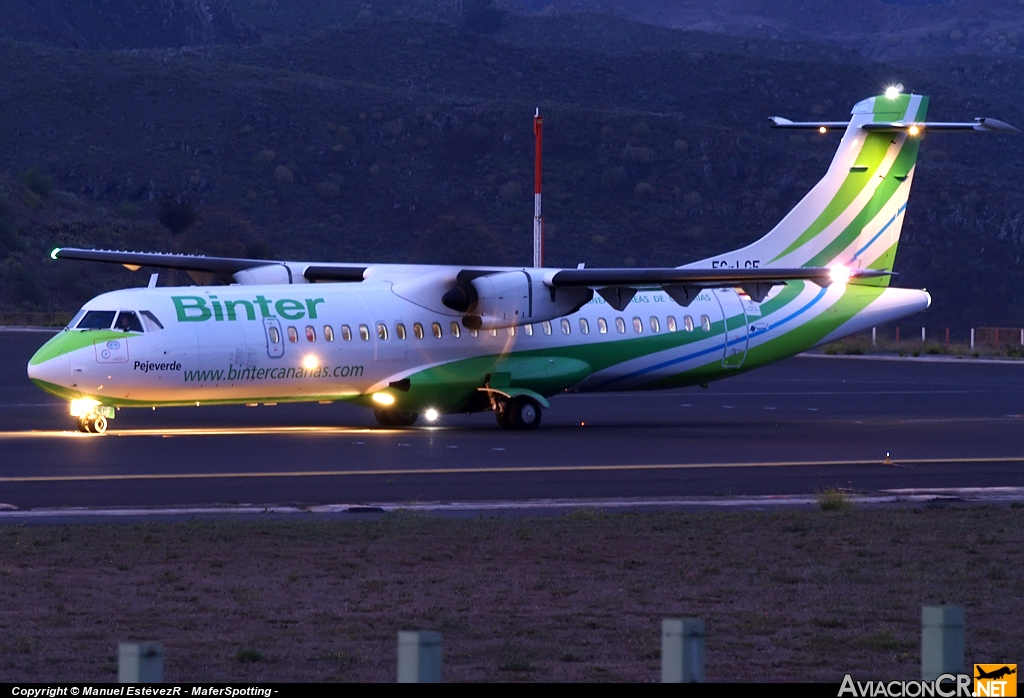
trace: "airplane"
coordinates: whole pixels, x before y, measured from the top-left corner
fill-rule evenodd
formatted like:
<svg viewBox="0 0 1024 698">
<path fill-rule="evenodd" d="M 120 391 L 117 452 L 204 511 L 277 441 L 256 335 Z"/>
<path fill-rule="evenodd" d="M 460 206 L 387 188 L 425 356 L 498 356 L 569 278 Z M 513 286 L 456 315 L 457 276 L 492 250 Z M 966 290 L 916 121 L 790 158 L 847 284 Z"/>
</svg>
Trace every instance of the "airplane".
<svg viewBox="0 0 1024 698">
<path fill-rule="evenodd" d="M 67 400 L 81 432 L 103 433 L 116 408 L 344 401 L 371 408 L 381 426 L 406 427 L 441 414 L 493 411 L 500 428 L 535 430 L 551 396 L 567 391 L 609 391 L 661 389 L 700 385 L 739 374 L 851 334 L 926 309 L 932 301 L 927 291 L 892 287 L 890 281 L 922 135 L 932 131 L 1016 132 L 1012 126 L 983 117 L 970 122 L 926 122 L 928 98 L 891 89 L 855 104 L 848 122 L 798 122 L 770 116 L 773 128 L 845 131 L 826 174 L 771 231 L 748 246 L 678 267 L 597 269 L 297 262 L 71 248 L 53 249 L 50 257 L 121 264 L 135 272 L 141 268 L 185 270 L 197 286 L 158 287 L 153 273 L 149 286 L 107 292 L 87 302 L 64 329 L 37 350 L 27 367 L 29 378 L 43 390 Z"/>
<path fill-rule="evenodd" d="M 985 671 L 976 665 L 977 675 L 975 678 L 980 679 L 989 679 L 998 680 L 1016 673 L 1016 668 L 1011 669 L 1010 666 L 1003 666 L 990 672 Z"/>
</svg>

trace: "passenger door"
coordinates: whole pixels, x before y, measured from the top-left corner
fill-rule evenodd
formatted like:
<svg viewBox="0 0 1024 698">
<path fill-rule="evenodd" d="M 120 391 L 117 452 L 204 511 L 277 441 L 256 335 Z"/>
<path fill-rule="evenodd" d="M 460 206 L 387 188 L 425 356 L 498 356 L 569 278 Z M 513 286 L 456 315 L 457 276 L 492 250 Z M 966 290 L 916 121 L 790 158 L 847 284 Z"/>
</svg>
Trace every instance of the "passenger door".
<svg viewBox="0 0 1024 698">
<path fill-rule="evenodd" d="M 748 337 L 748 328 L 747 317 L 741 299 L 733 288 L 726 289 L 715 289 L 714 294 L 722 311 L 725 326 L 724 339 L 724 352 L 722 364 L 723 368 L 740 368 L 744 362 L 747 349 Z"/>
</svg>

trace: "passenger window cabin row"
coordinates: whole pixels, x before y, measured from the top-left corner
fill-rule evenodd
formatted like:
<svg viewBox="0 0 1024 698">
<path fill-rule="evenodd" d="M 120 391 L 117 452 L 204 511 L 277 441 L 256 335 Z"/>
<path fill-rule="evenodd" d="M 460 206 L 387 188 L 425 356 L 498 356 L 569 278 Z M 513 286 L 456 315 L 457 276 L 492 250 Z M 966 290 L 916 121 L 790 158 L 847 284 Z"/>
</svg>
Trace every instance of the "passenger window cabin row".
<svg viewBox="0 0 1024 698">
<path fill-rule="evenodd" d="M 406 340 L 409 336 L 405 323 L 394 323 L 393 332 L 386 323 L 376 323 L 375 330 L 378 340 L 387 341 L 392 338 L 399 340 Z M 694 318 L 688 315 L 684 317 L 680 326 L 675 317 L 670 315 L 665 318 L 665 331 L 670 332 L 684 331 L 692 332 L 697 329 Z M 346 342 L 352 341 L 357 334 L 361 341 L 368 341 L 371 337 L 370 325 L 360 324 L 354 334 L 350 325 L 341 325 L 340 330 L 341 339 Z M 464 331 L 471 337 L 478 337 L 482 331 L 493 337 L 498 336 L 498 330 L 464 330 L 458 322 L 452 321 L 449 325 L 449 335 L 455 338 L 461 337 Z M 517 327 L 509 327 L 502 331 L 509 336 L 515 336 L 520 329 L 526 336 L 532 336 L 535 331 L 533 323 Z M 418 340 L 426 339 L 427 331 L 422 323 L 413 323 L 411 336 Z M 566 317 L 557 322 L 562 335 L 570 335 L 573 331 L 573 323 Z M 661 319 L 651 315 L 646 326 L 651 333 L 661 333 Z M 597 334 L 609 334 L 611 326 L 603 316 L 596 320 Z M 616 334 L 625 334 L 628 328 L 624 317 L 615 317 L 614 328 Z M 441 339 L 444 334 L 441 323 L 433 322 L 428 329 L 434 339 Z M 325 324 L 322 328 L 322 338 L 328 342 L 335 342 L 335 333 L 332 326 Z M 632 317 L 632 329 L 635 334 L 645 333 L 645 324 L 640 317 Z M 588 318 L 578 318 L 578 331 L 586 336 L 591 330 Z M 709 315 L 700 315 L 699 326 L 703 332 L 711 332 L 711 321 Z M 312 326 L 305 326 L 305 337 L 308 343 L 317 341 L 317 329 Z M 550 320 L 539 323 L 541 332 L 548 337 L 554 333 L 554 326 Z M 299 342 L 299 330 L 290 325 L 287 329 L 288 340 L 292 343 Z M 272 336 L 270 341 L 277 342 L 277 338 Z M 277 332 L 271 328 L 273 334 Z"/>
</svg>

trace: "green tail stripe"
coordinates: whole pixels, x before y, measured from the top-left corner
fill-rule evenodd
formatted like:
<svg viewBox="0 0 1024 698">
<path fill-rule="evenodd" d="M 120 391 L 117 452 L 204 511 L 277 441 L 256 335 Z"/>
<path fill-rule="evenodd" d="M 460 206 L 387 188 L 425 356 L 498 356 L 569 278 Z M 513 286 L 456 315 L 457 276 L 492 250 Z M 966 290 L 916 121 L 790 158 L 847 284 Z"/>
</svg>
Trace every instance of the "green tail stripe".
<svg viewBox="0 0 1024 698">
<path fill-rule="evenodd" d="M 846 228 L 820 252 L 807 262 L 807 266 L 821 266 L 830 262 L 860 236 L 864 229 L 890 201 L 903 183 L 897 177 L 908 175 L 916 161 L 921 140 L 907 138 L 888 175 L 879 186 L 872 197 Z M 882 136 L 888 143 L 890 137 Z"/>
<path fill-rule="evenodd" d="M 890 137 L 885 134 L 869 134 L 855 161 L 859 165 L 868 166 L 868 170 L 861 172 L 849 172 L 836 194 L 819 216 L 798 238 L 781 253 L 770 261 L 774 262 L 784 257 L 814 238 L 838 218 L 850 206 L 876 174 L 890 145 Z"/>
</svg>

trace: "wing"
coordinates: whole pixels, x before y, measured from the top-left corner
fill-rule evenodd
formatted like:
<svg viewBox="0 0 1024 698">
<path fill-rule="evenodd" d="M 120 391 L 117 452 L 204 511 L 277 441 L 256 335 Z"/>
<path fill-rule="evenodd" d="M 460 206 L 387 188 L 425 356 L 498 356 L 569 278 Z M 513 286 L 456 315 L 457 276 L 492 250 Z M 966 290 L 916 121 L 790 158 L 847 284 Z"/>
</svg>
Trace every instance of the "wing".
<svg viewBox="0 0 1024 698">
<path fill-rule="evenodd" d="M 792 281 L 810 281 L 823 287 L 836 282 L 890 275 L 889 271 L 825 267 L 737 269 L 717 268 L 549 269 L 461 268 L 451 266 L 330 264 L 274 260 L 68 248 L 56 248 L 51 254 L 52 259 L 68 259 L 119 264 L 134 271 L 144 267 L 187 271 L 197 284 L 286 284 L 310 282 L 359 282 L 369 278 L 391 282 L 393 292 L 409 301 L 438 312 L 462 314 L 467 327 L 488 329 L 560 317 L 576 311 L 597 292 L 612 307 L 621 312 L 640 289 L 662 289 L 679 304 L 687 307 L 704 288 L 740 287 L 754 301 L 761 302 L 773 287 Z M 510 306 L 525 298 L 529 312 Z M 549 303 L 541 291 L 545 286 L 552 291 Z M 565 289 L 556 300 L 555 289 Z"/>
<path fill-rule="evenodd" d="M 51 253 L 51 259 L 68 259 L 119 264 L 133 271 L 143 267 L 187 271 L 197 284 L 207 285 L 217 283 L 293 283 L 295 275 L 301 275 L 308 281 L 329 281 L 344 282 L 363 281 L 366 267 L 355 265 L 331 265 L 242 258 L 209 257 L 201 255 L 191 255 L 68 248 L 56 248 Z"/>
</svg>

